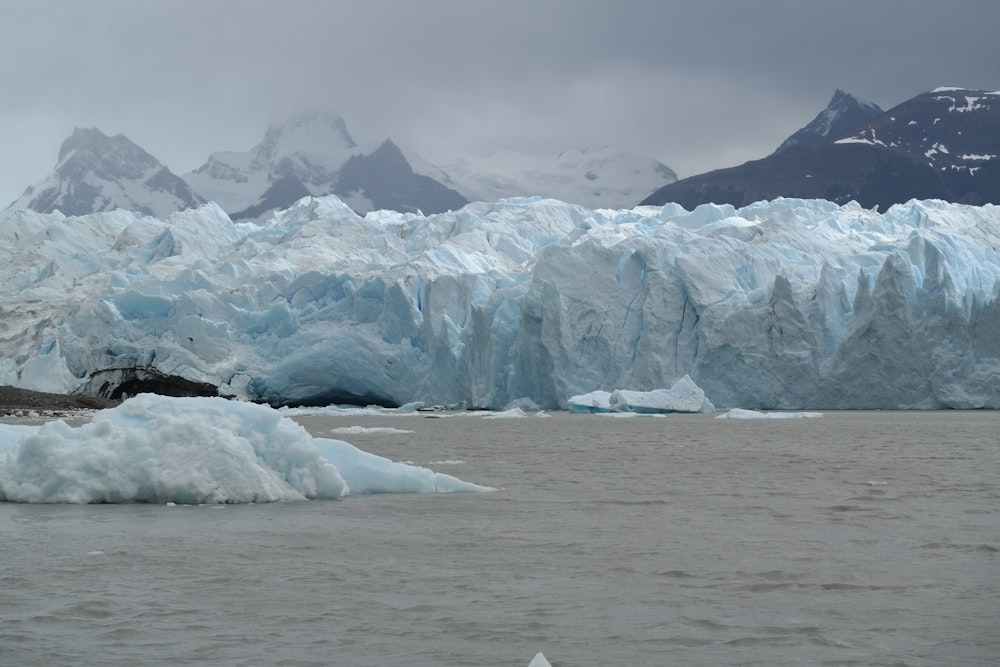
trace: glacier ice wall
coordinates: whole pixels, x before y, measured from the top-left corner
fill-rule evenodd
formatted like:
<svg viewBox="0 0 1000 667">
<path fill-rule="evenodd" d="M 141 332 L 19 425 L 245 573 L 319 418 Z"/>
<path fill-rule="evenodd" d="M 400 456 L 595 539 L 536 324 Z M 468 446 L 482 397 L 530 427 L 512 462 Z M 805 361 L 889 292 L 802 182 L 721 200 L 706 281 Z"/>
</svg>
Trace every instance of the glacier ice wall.
<svg viewBox="0 0 1000 667">
<path fill-rule="evenodd" d="M 0 383 L 41 390 L 111 395 L 149 377 L 276 404 L 466 402 L 469 406 L 500 408 L 524 398 L 543 408 L 565 407 L 569 397 L 597 390 L 654 390 L 690 375 L 718 408 L 1000 408 L 1000 208 L 912 201 L 882 213 L 823 201 L 784 199 L 742 207 L 705 205 L 691 212 L 674 205 L 593 211 L 551 200 L 521 199 L 472 204 L 458 211 L 427 217 L 383 211 L 360 217 L 335 197 L 303 200 L 263 225 L 235 224 L 214 204 L 159 220 L 123 211 L 78 217 L 17 211 L 0 219 Z"/>
</svg>

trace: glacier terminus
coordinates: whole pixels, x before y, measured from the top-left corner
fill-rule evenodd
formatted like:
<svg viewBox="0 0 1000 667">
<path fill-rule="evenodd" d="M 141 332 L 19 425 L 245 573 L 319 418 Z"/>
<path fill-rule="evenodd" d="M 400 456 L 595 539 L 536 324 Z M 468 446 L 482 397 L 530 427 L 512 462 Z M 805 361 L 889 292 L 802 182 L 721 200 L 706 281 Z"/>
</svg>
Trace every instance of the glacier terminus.
<svg viewBox="0 0 1000 667">
<path fill-rule="evenodd" d="M 397 406 L 413 402 L 486 408 L 568 408 L 570 398 L 598 391 L 652 391 L 671 387 L 686 375 L 717 409 L 1000 408 L 1000 208 L 914 200 L 879 213 L 852 202 L 841 206 L 824 200 L 779 199 L 743 206 L 703 205 L 690 212 L 675 204 L 594 210 L 549 199 L 527 198 L 472 203 L 457 211 L 428 215 L 375 210 L 361 217 L 335 196 L 306 198 L 262 223 L 235 223 L 214 203 L 159 218 L 121 210 L 73 217 L 22 210 L 3 212 L 0 228 L 0 384 L 44 391 L 118 397 L 160 386 L 191 394 L 214 394 L 281 405 L 347 403 Z"/>
</svg>

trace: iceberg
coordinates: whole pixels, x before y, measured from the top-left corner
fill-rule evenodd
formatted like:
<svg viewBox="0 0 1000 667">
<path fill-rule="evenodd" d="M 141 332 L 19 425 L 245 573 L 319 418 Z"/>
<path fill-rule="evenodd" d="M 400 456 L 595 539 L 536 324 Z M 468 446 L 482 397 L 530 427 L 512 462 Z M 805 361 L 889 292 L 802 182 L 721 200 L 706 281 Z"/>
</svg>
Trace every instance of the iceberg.
<svg viewBox="0 0 1000 667">
<path fill-rule="evenodd" d="M 570 397 L 567 402 L 571 413 L 585 413 L 628 412 L 647 414 L 686 413 L 708 413 L 716 411 L 714 405 L 709 401 L 704 392 L 686 375 L 668 389 L 655 389 L 651 391 L 622 390 L 618 388 L 612 392 L 600 390 L 581 395 Z"/>
<path fill-rule="evenodd" d="M 707 413 L 716 411 L 714 405 L 707 399 L 704 391 L 694 383 L 689 376 L 685 375 L 669 389 L 659 389 L 646 392 L 626 390 L 616 390 L 610 395 L 609 403 L 612 410 L 645 413 Z"/>
<path fill-rule="evenodd" d="M 570 397 L 567 402 L 570 412 L 577 413 L 606 413 L 611 411 L 611 399 L 612 393 L 604 390 L 598 390 Z"/>
<path fill-rule="evenodd" d="M 524 198 L 472 203 L 460 210 L 429 216 L 378 210 L 361 217 L 334 196 L 304 199 L 261 224 L 235 224 L 214 203 L 160 220 L 124 210 L 76 217 L 20 210 L 0 213 L 0 385 L 116 398 L 148 391 L 229 396 L 278 406 L 359 405 L 457 405 L 494 410 L 520 405 L 567 410 L 569 398 L 610 386 L 651 393 L 688 376 L 721 409 L 1000 408 L 1000 207 L 913 200 L 881 212 L 819 200 L 780 199 L 742 207 L 703 205 L 690 212 L 677 205 L 592 210 L 548 199 Z"/>
<path fill-rule="evenodd" d="M 95 413 L 91 422 L 75 428 L 56 420 L 40 426 L 0 425 L 0 501 L 35 503 L 247 503 L 341 498 L 351 493 L 484 491 L 489 489 L 429 469 L 396 462 L 360 450 L 344 441 L 311 437 L 305 429 L 268 406 L 211 397 L 173 398 L 144 394 L 123 402 L 120 406 Z"/>
</svg>

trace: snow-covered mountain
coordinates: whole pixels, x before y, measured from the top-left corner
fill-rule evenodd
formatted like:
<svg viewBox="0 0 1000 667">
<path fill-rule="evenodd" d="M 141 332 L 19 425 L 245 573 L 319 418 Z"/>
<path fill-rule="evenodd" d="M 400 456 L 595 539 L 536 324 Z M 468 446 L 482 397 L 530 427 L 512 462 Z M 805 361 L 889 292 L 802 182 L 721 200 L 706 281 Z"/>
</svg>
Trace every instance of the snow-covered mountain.
<svg viewBox="0 0 1000 667">
<path fill-rule="evenodd" d="M 556 199 L 590 208 L 617 208 L 628 207 L 663 186 L 678 180 L 674 171 L 655 159 L 626 151 L 604 146 L 594 149 L 571 149 L 550 155 L 531 155 L 511 150 L 498 151 L 486 157 L 475 159 L 466 157 L 440 156 L 413 159 L 415 169 L 451 186 L 473 201 L 494 201 L 498 199 L 522 196 L 537 196 Z"/>
<path fill-rule="evenodd" d="M 381 209 L 409 212 L 436 213 L 460 208 L 471 200 L 490 201 L 505 197 L 537 195 L 593 207 L 617 208 L 628 205 L 666 183 L 677 180 L 673 170 L 654 159 L 611 148 L 569 150 L 542 158 L 505 150 L 478 161 L 441 155 L 430 161 L 390 140 L 355 139 L 341 115 L 325 112 L 300 113 L 269 125 L 261 141 L 249 151 L 213 152 L 201 167 L 179 178 L 142 149 L 121 135 L 109 139 L 98 130 L 76 130 L 63 146 L 56 169 L 7 208 L 78 215 L 122 208 L 162 217 L 213 200 L 233 219 L 262 222 L 304 197 L 336 194 L 359 214 Z"/>
<path fill-rule="evenodd" d="M 339 169 L 352 155 L 371 150 L 374 146 L 359 146 L 348 130 L 344 118 L 332 113 L 302 113 L 269 126 L 262 140 L 248 152 L 213 152 L 203 166 L 183 176 L 192 188 L 208 200 L 216 202 L 235 219 L 261 219 L 274 210 L 286 208 L 303 196 L 319 196 L 333 193 Z"/>
<path fill-rule="evenodd" d="M 378 143 L 365 140 L 359 142 L 350 134 L 342 117 L 331 113 L 306 113 L 272 124 L 268 129 L 262 142 L 248 152 L 213 153 L 202 167 L 184 176 L 192 187 L 207 199 L 219 203 L 234 220 L 265 220 L 276 211 L 287 208 L 303 197 L 336 194 L 360 214 L 379 209 L 434 213 L 461 208 L 469 201 L 460 194 L 428 176 L 415 172 L 398 146 L 390 138 Z"/>
<path fill-rule="evenodd" d="M 46 213 L 58 210 L 67 215 L 79 215 L 121 208 L 163 218 L 175 211 L 198 206 L 207 201 L 191 190 L 186 182 L 174 174 L 155 158 L 121 134 L 110 137 L 95 129 L 77 128 L 61 146 L 56 167 L 48 177 L 26 189 L 23 195 L 8 206 L 8 210 L 25 209 Z"/>
<path fill-rule="evenodd" d="M 879 213 L 853 203 L 784 199 L 743 207 L 704 205 L 689 213 L 678 205 L 595 211 L 550 200 L 521 199 L 471 204 L 458 211 L 428 216 L 381 211 L 362 218 L 335 197 L 304 200 L 263 224 L 234 224 L 216 204 L 175 214 L 162 221 L 123 211 L 72 218 L 23 210 L 0 214 L 0 383 L 38 390 L 114 395 L 170 386 L 283 404 L 347 402 L 398 405 L 413 401 L 498 408 L 514 404 L 566 408 L 569 398 L 600 390 L 650 391 L 672 386 L 687 374 L 717 408 L 1000 408 L 1000 207 L 912 201 Z"/>
<path fill-rule="evenodd" d="M 653 159 L 610 148 L 567 150 L 554 155 L 536 156 L 504 150 L 482 159 L 459 158 L 451 154 L 426 157 L 386 139 L 380 143 L 354 140 L 342 118 L 334 114 L 301 114 L 270 126 L 262 143 L 247 153 L 214 153 L 202 167 L 184 176 L 194 189 L 210 200 L 218 203 L 235 219 L 264 220 L 269 214 L 289 206 L 302 196 L 336 194 L 359 214 L 378 209 L 431 213 L 457 209 L 470 201 L 494 201 L 501 198 L 536 195 L 592 207 L 616 208 L 629 205 L 677 178 L 672 169 Z"/>
<path fill-rule="evenodd" d="M 950 175 L 975 176 L 985 171 L 995 171 L 1000 162 L 1000 92 L 950 87 L 940 87 L 916 97 L 872 119 L 835 141 L 836 145 L 859 144 L 904 153 L 940 172 Z"/>
<path fill-rule="evenodd" d="M 884 113 L 878 105 L 858 98 L 838 88 L 826 108 L 822 111 L 808 124 L 788 137 L 778 148 L 776 153 L 797 145 L 806 145 L 846 136 L 851 132 L 856 130 L 866 122 Z"/>
<path fill-rule="evenodd" d="M 938 199 L 971 204 L 1000 203 L 1000 92 L 957 88 L 940 88 L 917 96 L 867 120 L 847 131 L 839 122 L 837 131 L 826 132 L 825 121 L 846 118 L 839 110 L 829 108 L 805 128 L 794 134 L 773 155 L 738 166 L 686 178 L 664 187 L 641 202 L 650 205 L 674 202 L 690 208 L 703 203 L 725 203 L 740 206 L 764 199 L 781 197 L 824 198 L 841 204 L 854 200 L 863 206 L 884 208 L 913 199 Z"/>
</svg>

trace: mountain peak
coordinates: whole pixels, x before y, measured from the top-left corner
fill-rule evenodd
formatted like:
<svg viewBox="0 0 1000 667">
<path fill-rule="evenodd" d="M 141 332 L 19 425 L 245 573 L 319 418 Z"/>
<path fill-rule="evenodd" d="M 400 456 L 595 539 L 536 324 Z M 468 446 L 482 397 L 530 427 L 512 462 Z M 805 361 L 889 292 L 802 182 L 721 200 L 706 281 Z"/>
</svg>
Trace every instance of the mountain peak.
<svg viewBox="0 0 1000 667">
<path fill-rule="evenodd" d="M 96 128 L 85 128 L 75 127 L 72 133 L 62 144 L 59 152 L 58 159 L 61 163 L 71 152 L 83 149 L 91 149 L 111 142 L 111 138 L 106 135 Z"/>
<path fill-rule="evenodd" d="M 309 111 L 294 114 L 269 125 L 261 141 L 249 151 L 212 153 L 204 165 L 184 177 L 192 188 L 206 198 L 214 201 L 236 218 L 265 216 L 270 210 L 289 206 L 302 196 L 310 194 L 316 196 L 329 194 L 334 186 L 339 169 L 354 154 L 363 151 L 350 133 L 343 117 L 333 111 Z"/>
<path fill-rule="evenodd" d="M 883 112 L 878 105 L 858 97 L 839 88 L 836 88 L 833 96 L 827 106 L 828 109 L 849 109 L 853 107 L 864 107 L 875 110 L 879 113 Z"/>
<path fill-rule="evenodd" d="M 391 138 L 386 138 L 370 156 L 377 156 L 383 159 L 388 159 L 390 158 L 398 162 L 399 161 L 406 162 L 406 159 L 401 149 L 393 142 Z"/>
<path fill-rule="evenodd" d="M 78 128 L 62 143 L 55 169 L 46 179 L 26 189 L 23 195 L 7 208 L 25 208 L 44 213 L 60 210 L 65 215 L 81 215 L 120 208 L 163 217 L 175 211 L 204 204 L 204 200 L 191 191 L 185 182 L 171 172 L 154 157 L 122 134 L 108 136 L 96 128 Z"/>
<path fill-rule="evenodd" d="M 137 178 L 152 169 L 162 166 L 157 159 L 122 134 L 111 136 L 106 135 L 97 128 L 75 128 L 72 134 L 61 145 L 57 170 L 67 170 L 74 173 L 93 171 L 100 179 Z"/>
<path fill-rule="evenodd" d="M 262 141 L 252 150 L 253 156 L 252 169 L 263 169 L 284 158 L 304 157 L 312 162 L 332 162 L 323 166 L 336 168 L 347 158 L 358 145 L 347 129 L 346 123 L 340 115 L 333 112 L 303 112 L 273 123 L 268 128 Z"/>
<path fill-rule="evenodd" d="M 834 93 L 829 103 L 809 124 L 792 134 L 777 148 L 776 153 L 797 145 L 806 145 L 846 136 L 864 123 L 881 114 L 883 110 L 875 104 L 861 99 L 838 88 Z"/>
</svg>

